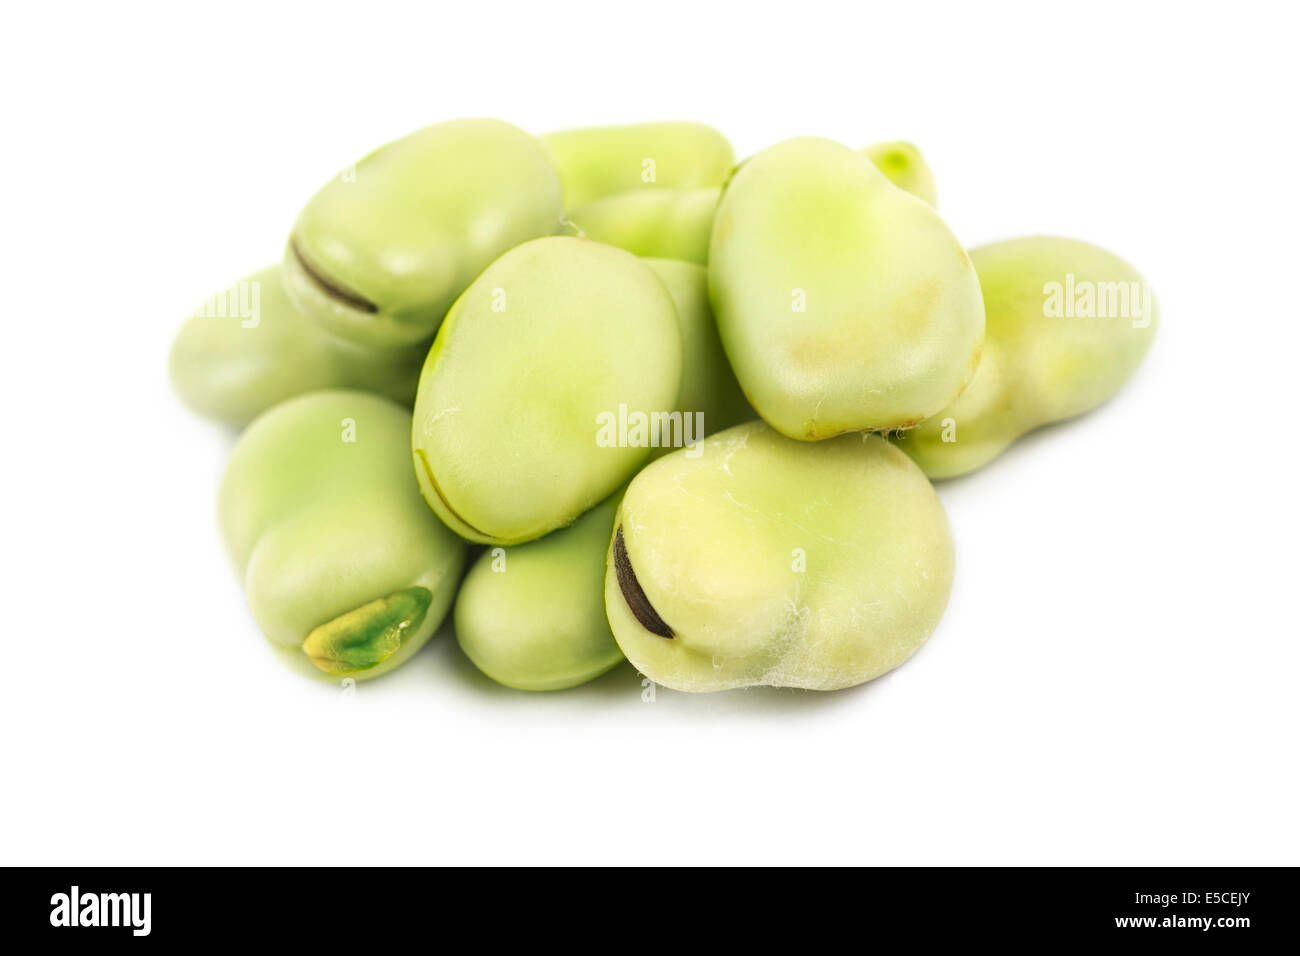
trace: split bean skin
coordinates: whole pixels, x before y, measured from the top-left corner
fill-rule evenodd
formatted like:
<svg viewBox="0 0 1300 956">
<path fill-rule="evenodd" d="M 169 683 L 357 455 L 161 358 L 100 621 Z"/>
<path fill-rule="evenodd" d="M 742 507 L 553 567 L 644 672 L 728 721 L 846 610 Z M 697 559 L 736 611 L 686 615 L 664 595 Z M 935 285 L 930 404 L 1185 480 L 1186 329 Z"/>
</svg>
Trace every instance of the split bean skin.
<svg viewBox="0 0 1300 956">
<path fill-rule="evenodd" d="M 491 119 L 464 119 L 431 126 L 380 148 L 322 187 L 299 214 L 286 249 L 284 282 L 290 296 L 303 312 L 339 336 L 374 348 L 401 348 L 430 341 L 452 302 L 489 263 L 516 244 L 559 231 L 563 208 L 559 177 L 540 142 L 513 126 Z"/>
<path fill-rule="evenodd" d="M 491 264 L 450 310 L 430 351 L 419 384 L 411 439 L 419 485 L 428 503 L 448 527 L 468 540 L 491 545 L 517 545 L 567 525 L 622 486 L 648 458 L 651 450 L 601 430 L 601 422 L 620 413 L 667 413 L 675 409 L 682 373 L 682 338 L 672 297 L 653 269 L 623 250 L 580 238 L 552 237 L 521 244 Z"/>
<path fill-rule="evenodd" d="M 375 350 L 335 336 L 303 315 L 285 294 L 278 265 L 254 274 L 213 297 L 209 306 L 189 318 L 178 333 L 170 354 L 170 376 L 174 390 L 188 408 L 201 416 L 240 428 L 269 408 L 299 394 L 327 388 L 353 388 L 379 393 L 410 408 L 423 359 L 423 350 Z"/>
<path fill-rule="evenodd" d="M 918 426 L 894 438 L 931 478 L 950 478 L 976 470 L 998 456 L 1023 434 L 1039 427 L 1083 414 L 1112 397 L 1137 369 L 1152 344 L 1158 322 L 1158 310 L 1143 277 L 1130 264 L 1098 246 L 1067 238 L 1038 236 L 1000 242 L 973 249 L 970 254 L 980 280 L 987 318 L 987 333 L 982 357 L 971 384 L 954 402 Z M 1074 303 L 1060 301 L 1059 309 L 1052 300 L 1053 291 L 1076 293 Z M 1091 307 L 1081 308 L 1083 289 L 1089 289 Z M 1140 314 L 1145 302 L 1149 314 Z"/>
<path fill-rule="evenodd" d="M 627 657 L 648 679 L 678 691 L 716 691 L 753 684 L 831 690 L 863 683 L 898 666 L 918 649 L 936 627 L 949 598 L 954 562 L 951 537 L 943 507 L 920 469 L 879 434 L 852 434 L 816 443 L 793 441 L 756 420 L 708 437 L 697 459 L 679 451 L 651 463 L 631 482 L 615 518 L 605 577 L 606 608 L 613 634 Z"/>
<path fill-rule="evenodd" d="M 566 217 L 586 237 L 623 248 L 639 256 L 678 259 L 706 265 L 714 219 L 722 186 L 688 189 L 633 189 L 595 199 L 568 211 Z M 909 142 L 873 144 L 862 151 L 896 186 L 916 195 L 933 207 L 937 204 L 933 175 L 918 149 Z"/>
<path fill-rule="evenodd" d="M 692 188 L 722 185 L 735 163 L 734 151 L 725 136 L 707 125 L 689 122 L 656 122 L 642 124 L 584 128 L 547 134 L 541 138 L 562 178 L 565 207 L 573 209 L 600 197 L 633 189 Z"/>
<path fill-rule="evenodd" d="M 243 581 L 253 615 L 271 644 L 298 670 L 318 676 L 368 678 L 383 674 L 410 658 L 436 630 L 451 605 L 465 558 L 466 546 L 428 511 L 410 471 L 409 446 L 411 414 L 386 398 L 358 391 L 328 390 L 305 394 L 284 402 L 256 419 L 237 441 L 220 488 L 219 513 L 222 534 Z"/>
<path fill-rule="evenodd" d="M 823 440 L 846 432 L 911 427 L 955 400 L 975 370 L 984 334 L 983 305 L 975 272 L 961 244 L 929 205 L 896 186 L 862 153 L 817 137 L 780 143 L 742 164 L 725 189 L 713 227 L 709 266 L 710 291 L 722 341 L 740 384 L 759 415 L 782 434 L 801 440 Z"/>
<path fill-rule="evenodd" d="M 570 526 L 523 545 L 485 550 L 466 575 L 455 604 L 455 631 L 462 650 L 485 675 L 508 687 L 532 691 L 560 690 L 584 683 L 614 668 L 623 658 L 606 619 L 604 601 L 605 554 L 617 505 L 617 497 L 599 504 Z"/>
</svg>

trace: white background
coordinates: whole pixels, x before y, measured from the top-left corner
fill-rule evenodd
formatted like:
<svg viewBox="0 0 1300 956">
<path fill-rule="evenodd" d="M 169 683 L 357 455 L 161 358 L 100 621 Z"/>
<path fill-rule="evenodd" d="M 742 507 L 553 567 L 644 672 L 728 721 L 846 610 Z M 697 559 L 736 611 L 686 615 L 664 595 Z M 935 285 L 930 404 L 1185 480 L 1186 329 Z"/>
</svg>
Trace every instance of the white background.
<svg viewBox="0 0 1300 956">
<path fill-rule="evenodd" d="M 218 5 L 208 14 L 177 4 L 123 8 L 22 5 L 6 12 L 3 33 L 3 445 L 4 658 L 0 862 L 45 864 L 539 862 L 1299 864 L 1296 461 L 1298 194 L 1293 10 L 1234 3 L 1214 20 L 1179 5 L 821 4 L 803 1 L 718 8 L 693 3 Z M 927 647 L 895 673 L 855 690 L 826 695 L 766 689 L 694 697 L 663 690 L 648 704 L 629 666 L 575 691 L 531 696 L 490 684 L 443 634 L 401 671 L 344 696 L 282 668 L 257 632 L 217 534 L 214 495 L 233 436 L 186 413 L 168 391 L 165 360 L 173 332 L 203 296 L 277 259 L 294 214 L 322 182 L 377 145 L 436 120 L 494 115 L 532 130 L 666 118 L 702 119 L 725 130 L 742 156 L 795 134 L 823 134 L 853 145 L 900 137 L 919 143 L 937 176 L 941 212 L 967 245 L 1042 231 L 1094 240 L 1136 263 L 1156 289 L 1162 324 L 1148 361 L 1116 399 L 1087 418 L 1037 434 L 976 475 L 939 487 L 957 540 L 958 576 L 948 613 Z"/>
</svg>

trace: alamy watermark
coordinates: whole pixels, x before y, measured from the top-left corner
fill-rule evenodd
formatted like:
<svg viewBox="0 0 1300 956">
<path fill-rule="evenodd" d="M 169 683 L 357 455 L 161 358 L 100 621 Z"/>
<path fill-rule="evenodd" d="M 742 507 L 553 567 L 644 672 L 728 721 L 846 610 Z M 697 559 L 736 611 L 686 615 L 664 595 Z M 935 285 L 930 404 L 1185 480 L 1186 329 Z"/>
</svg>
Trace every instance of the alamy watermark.
<svg viewBox="0 0 1300 956">
<path fill-rule="evenodd" d="M 72 885 L 69 893 L 56 893 L 51 898 L 50 925 L 56 927 L 130 927 L 134 936 L 148 936 L 151 931 L 151 893 L 82 893 L 77 885 Z"/>
<path fill-rule="evenodd" d="M 206 300 L 195 310 L 194 315 L 209 318 L 239 318 L 242 328 L 256 328 L 260 323 L 260 280 L 245 280 L 226 290 L 215 294 Z"/>
<path fill-rule="evenodd" d="M 703 453 L 704 412 L 654 412 L 630 411 L 626 404 L 620 403 L 617 412 L 604 411 L 597 414 L 595 423 L 597 427 L 596 444 L 600 447 L 668 447 L 685 448 L 686 457 L 697 458 Z"/>
<path fill-rule="evenodd" d="M 1050 281 L 1043 285 L 1044 304 L 1043 315 L 1050 318 L 1081 318 L 1130 319 L 1134 328 L 1144 329 L 1150 326 L 1153 314 L 1153 298 L 1149 287 L 1144 281 L 1098 282 L 1077 279 L 1073 273 L 1068 273 L 1064 282 Z"/>
</svg>

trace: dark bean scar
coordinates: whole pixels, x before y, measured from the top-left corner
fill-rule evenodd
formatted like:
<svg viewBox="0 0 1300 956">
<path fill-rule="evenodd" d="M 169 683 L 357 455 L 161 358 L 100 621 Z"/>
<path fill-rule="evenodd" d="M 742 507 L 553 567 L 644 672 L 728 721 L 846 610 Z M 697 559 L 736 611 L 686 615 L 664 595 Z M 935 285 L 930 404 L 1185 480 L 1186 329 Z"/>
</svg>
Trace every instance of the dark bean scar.
<svg viewBox="0 0 1300 956">
<path fill-rule="evenodd" d="M 619 586 L 624 599 L 635 618 L 647 631 L 671 640 L 675 636 L 672 630 L 662 619 L 647 598 L 631 566 L 624 541 L 621 524 L 616 532 L 613 549 L 615 569 Z"/>
<path fill-rule="evenodd" d="M 321 289 L 326 295 L 362 312 L 373 314 L 379 311 L 377 306 L 359 295 L 344 288 L 317 271 L 302 254 L 295 238 L 291 238 L 290 247 L 296 260 L 304 271 Z"/>
</svg>

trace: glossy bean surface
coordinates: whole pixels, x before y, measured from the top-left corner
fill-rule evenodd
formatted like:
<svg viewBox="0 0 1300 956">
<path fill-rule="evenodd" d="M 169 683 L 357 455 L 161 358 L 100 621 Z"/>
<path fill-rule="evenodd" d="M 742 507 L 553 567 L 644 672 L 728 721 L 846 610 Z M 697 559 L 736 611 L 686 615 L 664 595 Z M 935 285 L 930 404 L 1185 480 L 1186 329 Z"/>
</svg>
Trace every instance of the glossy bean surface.
<svg viewBox="0 0 1300 956">
<path fill-rule="evenodd" d="M 625 483 L 650 455 L 649 436 L 635 429 L 638 421 L 675 410 L 682 369 L 682 338 L 672 297 L 651 268 L 624 250 L 583 239 L 557 236 L 522 244 L 491 264 L 451 309 L 429 354 L 419 383 L 412 436 L 416 472 L 426 500 L 448 526 L 467 539 L 486 544 L 519 544 L 569 524 Z"/>
<path fill-rule="evenodd" d="M 465 119 L 430 126 L 380 148 L 331 180 L 306 204 L 295 223 L 286 249 L 284 282 L 290 296 L 304 313 L 340 336 L 371 347 L 399 348 L 430 340 L 454 300 L 489 263 L 516 244 L 559 231 L 563 208 L 559 178 L 540 142 L 517 128 L 494 119 Z"/>
</svg>

